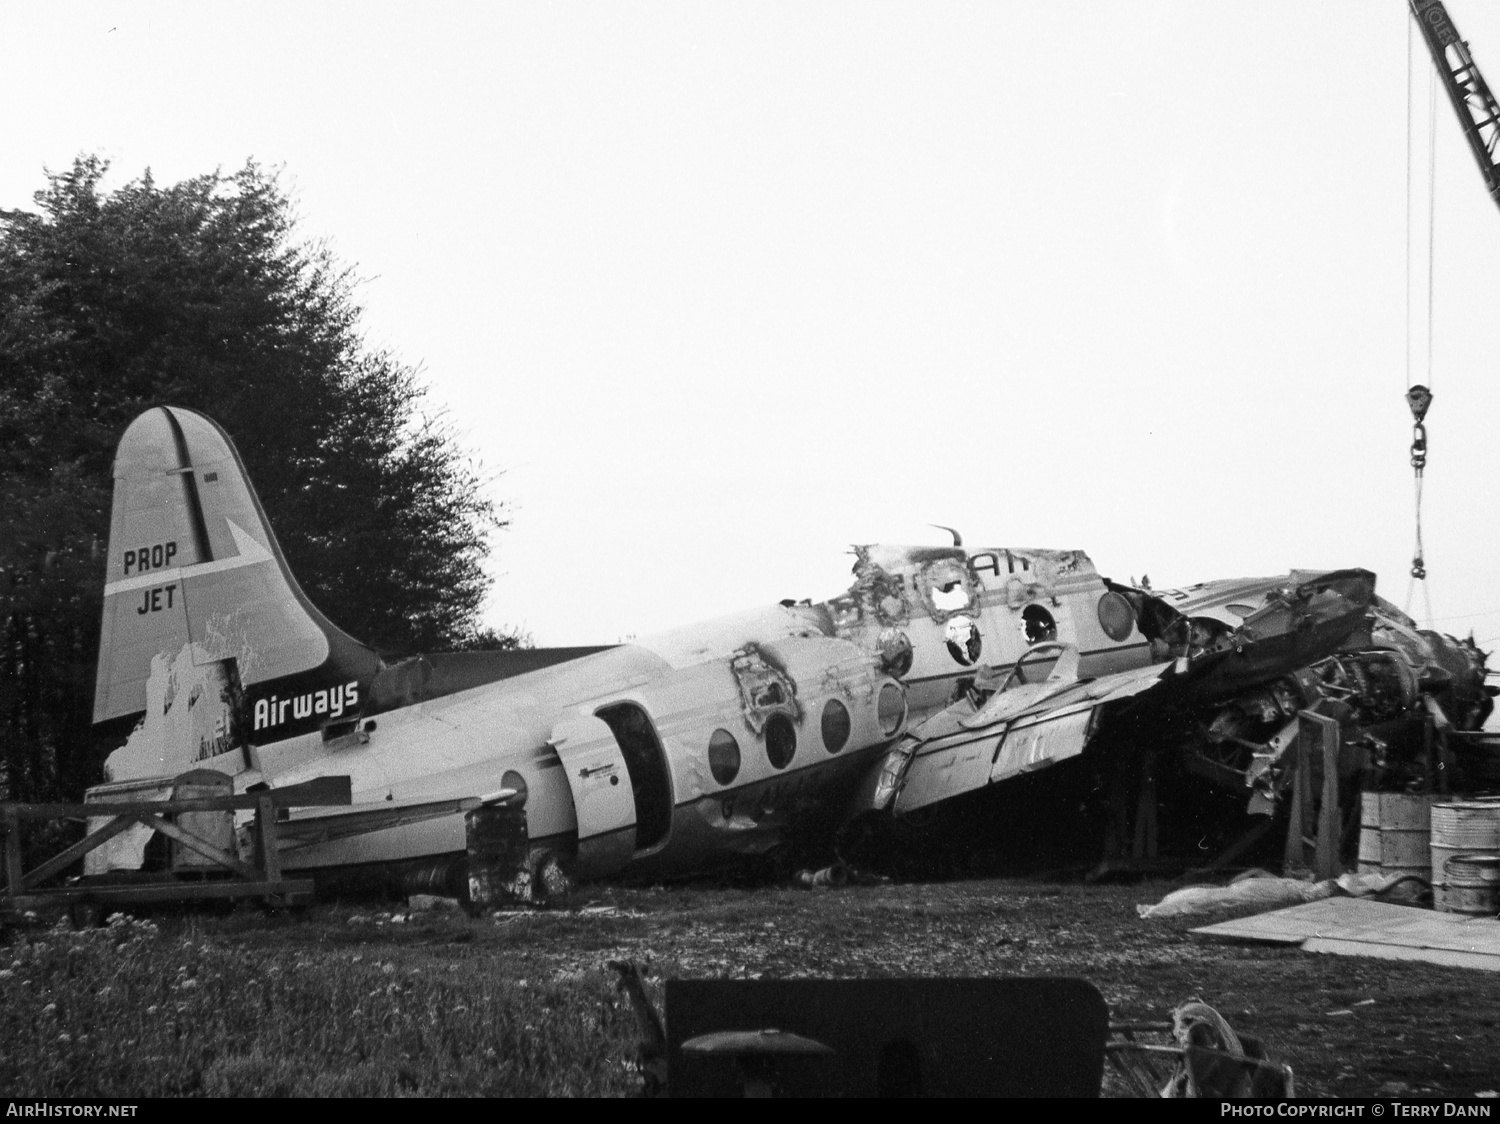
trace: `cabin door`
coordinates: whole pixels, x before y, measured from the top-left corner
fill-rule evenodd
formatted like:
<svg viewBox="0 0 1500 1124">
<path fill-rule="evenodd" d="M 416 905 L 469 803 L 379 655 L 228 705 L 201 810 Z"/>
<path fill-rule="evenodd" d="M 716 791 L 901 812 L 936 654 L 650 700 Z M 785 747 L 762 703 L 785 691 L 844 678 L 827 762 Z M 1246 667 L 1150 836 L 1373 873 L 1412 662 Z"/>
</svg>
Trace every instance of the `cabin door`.
<svg viewBox="0 0 1500 1124">
<path fill-rule="evenodd" d="M 578 875 L 588 878 L 601 877 L 626 865 L 636 848 L 636 812 L 634 792 L 626 763 L 612 728 L 600 718 L 590 715 L 565 719 L 553 728 L 549 741 L 562 762 L 574 802 L 578 834 Z"/>
</svg>

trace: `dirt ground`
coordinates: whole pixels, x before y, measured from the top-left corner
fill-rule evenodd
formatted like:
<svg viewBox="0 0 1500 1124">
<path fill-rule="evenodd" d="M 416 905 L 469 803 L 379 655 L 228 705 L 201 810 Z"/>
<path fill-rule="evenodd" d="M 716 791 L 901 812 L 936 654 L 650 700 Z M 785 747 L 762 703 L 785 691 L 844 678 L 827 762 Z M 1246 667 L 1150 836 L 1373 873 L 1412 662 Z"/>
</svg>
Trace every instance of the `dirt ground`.
<svg viewBox="0 0 1500 1124">
<path fill-rule="evenodd" d="M 324 1095 L 381 1093 L 384 1079 L 361 1045 L 364 1068 L 332 1082 L 356 1022 L 372 1018 L 367 1050 L 379 1050 L 411 1006 L 413 1035 L 395 1063 L 410 1070 L 399 1089 L 419 1093 L 528 1092 L 628 1093 L 638 1085 L 628 1062 L 635 1029 L 627 1009 L 614 1005 L 609 959 L 628 958 L 643 966 L 659 1002 L 661 981 L 671 977 L 1078 976 L 1098 986 L 1117 1021 L 1158 1021 L 1189 997 L 1204 1000 L 1295 1070 L 1299 1095 L 1316 1097 L 1469 1096 L 1500 1087 L 1500 974 L 1404 962 L 1310 954 L 1282 946 L 1210 942 L 1187 931 L 1228 914 L 1144 922 L 1134 907 L 1159 900 L 1174 887 L 1166 883 L 1101 886 L 1018 879 L 849 886 L 825 890 L 709 885 L 645 888 L 584 888 L 566 908 L 469 917 L 456 911 L 415 912 L 401 906 L 328 903 L 292 919 L 242 909 L 231 917 L 156 918 L 161 936 L 140 944 L 141 976 L 102 987 L 87 957 L 63 961 L 62 937 L 49 936 L 55 969 L 21 953 L 0 988 L 5 1005 L 59 1003 L 55 1013 L 27 1015 L 8 1034 L 39 1034 L 62 1014 L 102 1037 L 127 1024 L 140 1044 L 121 1051 L 109 1089 L 265 1094 L 259 1083 L 274 1079 L 295 1092 L 316 1078 Z M 536 1076 L 490 1087 L 486 1069 L 466 1068 L 495 1023 L 539 993 L 561 1050 L 577 1047 L 576 1057 L 539 1061 Z M 98 1059 L 43 1072 L 59 1052 L 38 1038 L 35 1057 L 16 1077 L 36 1093 L 97 1081 Z M 282 1022 L 273 1041 L 265 1016 L 215 1030 L 227 1010 L 273 1001 L 293 1011 L 321 989 L 305 1030 Z M 174 1003 L 180 1025 L 150 1048 L 165 1060 L 138 1067 L 135 1060 L 156 1030 L 139 1015 L 141 1002 Z M 524 1015 L 513 1039 L 494 1041 L 491 1058 L 531 1042 L 533 1015 Z M 288 1077 L 300 1056 L 326 1051 L 317 1074 Z M 218 1059 L 185 1054 L 185 1043 L 216 1035 Z M 158 1088 L 156 1074 L 173 1066 L 184 1076 Z M 194 991 L 181 978 L 193 972 L 205 981 Z M 1123 1083 L 1107 1079 L 1106 1095 L 1124 1093 Z M 225 1085 L 225 1057 L 240 1059 Z"/>
<path fill-rule="evenodd" d="M 1104 886 L 985 880 L 845 887 L 819 891 L 766 888 L 613 888 L 582 895 L 574 911 L 509 914 L 490 920 L 483 945 L 504 959 L 513 972 L 544 978 L 560 973 L 597 971 L 606 958 L 629 958 L 649 966 L 652 978 L 703 977 L 1068 975 L 1085 978 L 1101 989 L 1116 1021 L 1162 1020 L 1173 1007 L 1194 996 L 1217 1008 L 1237 1030 L 1261 1038 L 1273 1058 L 1293 1065 L 1301 1096 L 1471 1095 L 1500 1085 L 1500 975 L 1417 963 L 1311 954 L 1283 946 L 1208 941 L 1188 930 L 1234 914 L 1144 922 L 1135 905 L 1157 901 L 1175 887 L 1168 883 Z M 284 940 L 322 939 L 311 929 L 281 931 Z"/>
<path fill-rule="evenodd" d="M 1137 917 L 1136 903 L 1154 903 L 1175 887 L 1167 883 L 1117 886 L 1055 885 L 1026 881 L 960 881 L 943 883 L 846 887 L 830 891 L 674 889 L 606 892 L 598 900 L 638 917 L 603 918 L 585 940 L 601 952 L 652 960 L 658 973 L 690 976 L 1063 975 L 1087 978 L 1102 991 L 1116 1021 L 1162 1020 L 1173 1007 L 1194 996 L 1217 1008 L 1237 1030 L 1261 1038 L 1273 1058 L 1293 1066 L 1300 1095 L 1326 1097 L 1425 1095 L 1470 1096 L 1500 1085 L 1500 974 L 1414 963 L 1314 954 L 1283 946 L 1219 942 L 1193 935 L 1188 930 L 1234 914 L 1146 921 Z M 526 923 L 534 934 L 559 921 L 541 918 Z"/>
</svg>

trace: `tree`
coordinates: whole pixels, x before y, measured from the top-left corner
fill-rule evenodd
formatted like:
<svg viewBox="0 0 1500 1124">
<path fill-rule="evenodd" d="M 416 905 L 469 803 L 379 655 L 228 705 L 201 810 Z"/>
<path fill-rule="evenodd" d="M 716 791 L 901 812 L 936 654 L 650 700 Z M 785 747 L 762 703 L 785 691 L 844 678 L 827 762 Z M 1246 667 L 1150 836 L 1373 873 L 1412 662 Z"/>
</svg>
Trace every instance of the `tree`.
<svg viewBox="0 0 1500 1124">
<path fill-rule="evenodd" d="M 423 393 L 415 369 L 362 344 L 353 276 L 322 243 L 299 240 L 290 202 L 272 174 L 251 163 L 233 175 L 209 174 L 162 188 L 147 174 L 111 193 L 101 187 L 107 163 L 85 155 L 35 195 L 37 211 L 0 211 L 0 635 L 0 720 L 5 788 L 15 799 L 76 793 L 97 777 L 99 754 L 89 735 L 115 443 L 132 417 L 154 404 L 195 407 L 219 421 L 235 440 L 293 570 L 313 601 L 338 625 L 389 656 L 448 647 L 514 645 L 515 639 L 479 631 L 477 615 L 489 582 L 482 568 L 488 532 L 505 525 L 444 422 L 422 412 Z"/>
</svg>

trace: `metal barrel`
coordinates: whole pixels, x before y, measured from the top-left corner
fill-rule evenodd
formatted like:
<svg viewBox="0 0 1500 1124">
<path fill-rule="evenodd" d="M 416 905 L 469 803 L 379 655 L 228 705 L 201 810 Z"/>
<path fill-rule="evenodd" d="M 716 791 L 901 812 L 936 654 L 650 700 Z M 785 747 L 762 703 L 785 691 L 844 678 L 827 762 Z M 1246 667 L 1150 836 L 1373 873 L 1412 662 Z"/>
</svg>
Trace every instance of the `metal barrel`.
<svg viewBox="0 0 1500 1124">
<path fill-rule="evenodd" d="M 1434 909 L 1452 912 L 1448 868 L 1457 856 L 1475 854 L 1492 855 L 1500 851 L 1500 803 L 1475 801 L 1454 801 L 1434 805 L 1431 814 L 1431 856 Z"/>
<path fill-rule="evenodd" d="M 468 897 L 474 907 L 484 907 L 531 901 L 532 895 L 528 828 L 524 805 L 506 801 L 482 806 L 467 813 L 465 819 L 468 868 Z"/>
<path fill-rule="evenodd" d="M 1389 793 L 1362 793 L 1362 809 L 1359 860 L 1359 870 L 1364 873 L 1404 876 L 1408 874 L 1429 882 L 1431 873 L 1429 845 L 1430 809 L 1437 797 L 1427 794 Z M 1415 898 L 1420 891 L 1414 883 L 1402 883 L 1392 892 L 1397 896 Z"/>
<path fill-rule="evenodd" d="M 1380 822 L 1380 793 L 1366 791 L 1362 796 L 1362 808 L 1358 855 L 1358 872 L 1363 873 L 1381 873 L 1382 852 Z"/>
<path fill-rule="evenodd" d="M 1500 912 L 1500 854 L 1462 853 L 1449 858 L 1447 873 L 1447 893 L 1448 911 L 1477 916 L 1494 916 Z"/>
</svg>

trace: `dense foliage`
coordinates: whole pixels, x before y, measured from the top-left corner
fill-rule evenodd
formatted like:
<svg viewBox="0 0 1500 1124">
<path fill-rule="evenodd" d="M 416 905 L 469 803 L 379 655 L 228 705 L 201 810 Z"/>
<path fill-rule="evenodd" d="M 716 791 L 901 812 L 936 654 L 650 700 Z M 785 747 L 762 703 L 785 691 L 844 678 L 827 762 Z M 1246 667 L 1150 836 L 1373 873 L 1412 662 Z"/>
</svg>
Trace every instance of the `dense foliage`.
<svg viewBox="0 0 1500 1124">
<path fill-rule="evenodd" d="M 290 563 L 313 602 L 348 632 L 388 654 L 498 642 L 475 628 L 487 582 L 482 566 L 487 531 L 503 524 L 443 423 L 423 415 L 415 370 L 361 343 L 353 278 L 323 245 L 298 239 L 291 205 L 273 175 L 252 163 L 233 175 L 209 174 L 163 188 L 147 175 L 110 192 L 101 187 L 106 162 L 82 156 L 65 172 L 49 174 L 34 211 L 0 211 L 0 657 L 0 733 L 4 790 L 18 799 L 77 792 L 96 779 L 99 752 L 88 745 L 115 444 L 128 423 L 144 409 L 166 403 L 199 409 L 224 425 L 240 451 Z"/>
</svg>

